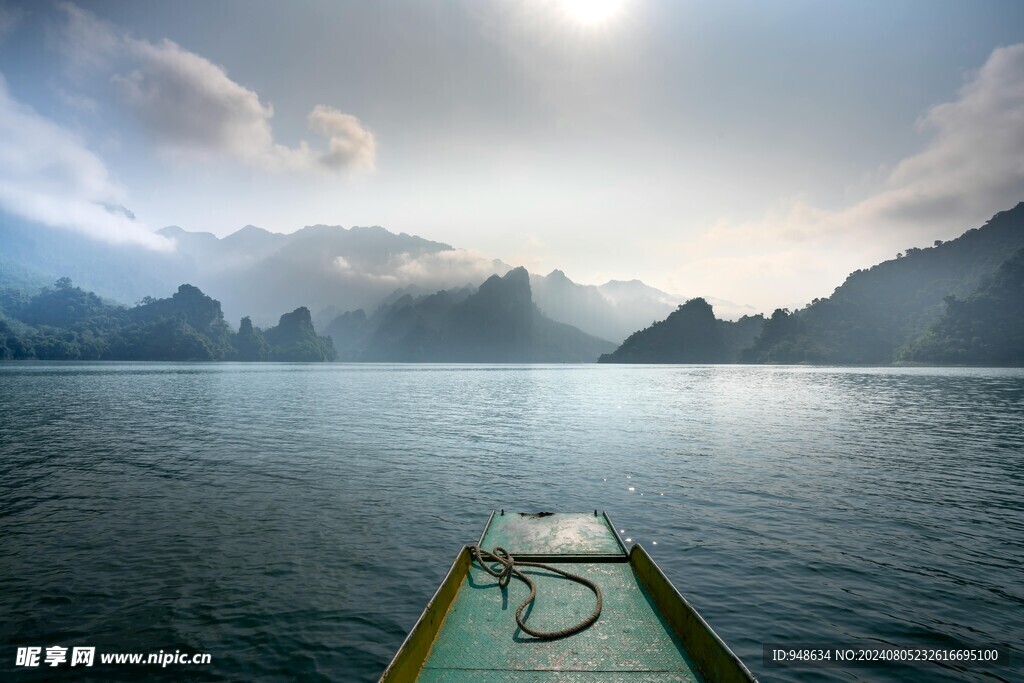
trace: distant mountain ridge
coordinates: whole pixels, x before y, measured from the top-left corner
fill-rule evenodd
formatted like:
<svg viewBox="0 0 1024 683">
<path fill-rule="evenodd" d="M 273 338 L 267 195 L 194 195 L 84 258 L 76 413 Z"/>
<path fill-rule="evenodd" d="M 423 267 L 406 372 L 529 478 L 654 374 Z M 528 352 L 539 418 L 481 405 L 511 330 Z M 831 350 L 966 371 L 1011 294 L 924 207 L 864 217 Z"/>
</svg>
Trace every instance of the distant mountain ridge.
<svg viewBox="0 0 1024 683">
<path fill-rule="evenodd" d="M 428 295 L 416 297 L 407 294 L 381 307 L 368 317 L 362 309 L 339 316 L 325 329 L 336 341 L 340 360 L 402 362 L 594 362 L 600 354 L 612 350 L 615 344 L 587 334 L 570 325 L 552 320 L 543 314 L 532 300 L 530 275 L 522 267 L 511 270 L 502 277 L 491 276 L 475 290 L 471 287 L 441 291 Z"/>
<path fill-rule="evenodd" d="M 600 285 L 584 285 L 573 282 L 560 270 L 555 269 L 546 276 L 531 274 L 530 278 L 535 300 L 540 310 L 553 319 L 570 324 L 592 335 L 619 343 L 635 332 L 664 318 L 687 299 L 660 290 L 635 279 L 627 281 L 612 280 Z M 726 317 L 733 319 L 754 311 L 752 307 L 736 305 L 728 301 L 706 297 L 707 301 L 726 311 Z"/>
<path fill-rule="evenodd" d="M 132 357 L 110 340 L 165 357 L 209 352 L 210 358 L 274 359 L 307 354 L 314 360 L 334 355 L 317 338 L 307 300 L 330 321 L 342 359 L 507 362 L 586 362 L 601 356 L 604 362 L 733 362 L 761 363 L 885 364 L 894 362 L 1023 364 L 1024 202 L 956 239 L 899 254 L 897 258 L 851 274 L 831 295 L 795 312 L 778 308 L 769 319 L 748 315 L 733 323 L 715 319 L 712 299 L 691 299 L 658 321 L 629 335 L 620 347 L 586 331 L 601 330 L 617 335 L 638 319 L 671 307 L 671 296 L 637 281 L 613 281 L 600 286 L 579 285 L 557 270 L 540 277 L 497 261 L 485 262 L 440 243 L 375 227 L 346 229 L 318 224 L 284 236 L 249 225 L 224 239 L 171 226 L 160 231 L 179 247 L 171 254 L 99 243 L 77 234 L 49 230 L 0 215 L 0 316 L 10 357 L 71 358 Z M 236 334 L 227 329 L 219 302 L 214 301 L 220 322 L 213 327 L 189 316 L 204 308 L 197 303 L 209 299 L 194 285 L 181 286 L 169 300 L 150 297 L 183 272 L 197 280 L 222 281 L 235 303 L 258 302 L 266 320 L 268 305 L 291 311 L 263 334 L 247 316 Z M 80 273 L 102 284 L 96 294 L 71 287 L 63 276 Z M 62 276 L 56 291 L 38 284 L 55 271 Z M 131 301 L 141 299 L 129 316 L 109 298 Z M 585 329 L 555 320 L 554 316 L 572 320 Z M 182 309 L 175 300 L 194 302 Z M 437 280 L 456 284 L 436 288 Z"/>
<path fill-rule="evenodd" d="M 235 313 L 250 311 L 256 321 L 265 322 L 269 312 L 305 305 L 316 311 L 331 305 L 344 309 L 373 306 L 402 283 L 394 272 L 420 259 L 455 250 L 449 245 L 401 233 L 396 235 L 380 227 L 358 227 L 346 228 L 318 224 L 287 234 L 272 233 L 250 225 L 220 240 L 209 234 L 165 229 L 159 232 L 175 239 L 178 245 L 177 256 L 188 263 L 190 278 L 221 294 L 226 310 Z M 466 284 L 460 279 L 440 277 L 439 284 L 445 286 Z M 503 264 L 494 262 L 491 269 L 500 270 Z"/>
<path fill-rule="evenodd" d="M 563 271 L 555 269 L 546 276 L 530 274 L 530 282 L 536 303 L 545 314 L 554 319 L 574 326 L 592 335 L 618 342 L 624 339 L 635 330 L 667 315 L 673 308 L 670 295 L 636 281 L 625 283 L 614 281 L 599 286 L 578 284 L 569 279 Z"/>
<path fill-rule="evenodd" d="M 169 226 L 156 232 L 176 243 L 173 252 L 159 252 L 132 245 L 112 245 L 77 233 L 48 228 L 0 213 L 0 251 L 6 258 L 0 262 L 0 285 L 17 279 L 23 282 L 50 282 L 66 276 L 102 297 L 132 303 L 146 296 L 170 296 L 181 282 L 190 282 L 205 290 L 217 292 L 230 319 L 249 313 L 258 324 L 271 324 L 280 312 L 305 305 L 316 311 L 332 305 L 342 310 L 374 306 L 400 286 L 417 283 L 433 289 L 477 283 L 491 274 L 506 272 L 510 266 L 497 261 L 475 264 L 480 272 L 462 273 L 456 269 L 430 268 L 432 258 L 446 265 L 461 253 L 449 245 L 375 227 L 308 226 L 290 234 L 273 233 L 250 225 L 226 237 Z"/>
<path fill-rule="evenodd" d="M 36 289 L 65 275 L 103 298 L 130 303 L 148 296 L 170 296 L 181 282 L 189 282 L 206 291 L 216 292 L 229 320 L 248 314 L 256 325 L 269 325 L 276 321 L 279 311 L 307 305 L 317 323 L 326 324 L 343 311 L 371 310 L 406 293 L 418 295 L 478 285 L 492 275 L 504 275 L 513 267 L 497 259 L 489 260 L 446 244 L 403 233 L 394 234 L 379 226 L 347 228 L 317 224 L 284 235 L 249 225 L 221 239 L 209 232 L 193 232 L 171 225 L 156 231 L 176 243 L 173 253 L 159 253 L 135 246 L 106 244 L 76 233 L 40 226 L 0 213 L 0 284 Z M 576 326 L 590 334 L 618 342 L 639 328 L 667 315 L 681 299 L 636 281 L 612 281 L 599 286 L 577 285 L 557 269 L 547 276 L 531 275 L 534 300 L 547 317 Z"/>
</svg>

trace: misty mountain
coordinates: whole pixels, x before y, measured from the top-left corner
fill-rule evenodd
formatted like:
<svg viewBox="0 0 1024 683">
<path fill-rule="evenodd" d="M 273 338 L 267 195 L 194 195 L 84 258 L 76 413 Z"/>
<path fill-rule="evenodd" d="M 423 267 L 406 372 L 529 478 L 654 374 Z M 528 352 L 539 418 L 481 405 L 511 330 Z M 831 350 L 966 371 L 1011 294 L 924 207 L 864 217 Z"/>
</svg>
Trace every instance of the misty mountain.
<svg viewBox="0 0 1024 683">
<path fill-rule="evenodd" d="M 333 360 L 335 355 L 331 340 L 317 335 L 307 309 L 302 307 L 280 317 L 279 324 L 263 333 L 244 317 L 239 333 L 232 333 L 224 319 L 220 303 L 192 285 L 182 284 L 171 297 L 160 299 L 147 296 L 136 306 L 130 308 L 105 301 L 93 293 L 76 286 L 67 278 L 60 278 L 53 287 L 46 287 L 34 294 L 8 288 L 0 288 L 0 360 L 38 359 L 43 360 L 134 360 L 181 361 L 252 360 L 312 361 Z"/>
<path fill-rule="evenodd" d="M 637 279 L 627 281 L 612 280 L 598 287 L 602 295 L 616 307 L 628 307 L 638 305 L 642 307 L 647 306 L 651 312 L 661 310 L 667 306 L 669 311 L 681 302 L 675 297 L 648 285 Z M 654 302 L 661 306 L 653 306 Z"/>
<path fill-rule="evenodd" d="M 665 319 L 633 334 L 615 351 L 601 356 L 599 363 L 732 363 L 737 361 L 742 350 L 750 346 L 760 333 L 764 322 L 763 316 L 746 316 L 735 322 L 716 319 L 711 305 L 704 298 L 694 298 L 680 306 Z"/>
<path fill-rule="evenodd" d="M 637 318 L 652 322 L 661 319 L 679 305 L 694 297 L 686 297 L 670 294 L 648 285 L 637 279 L 626 281 L 612 280 L 598 287 L 599 291 L 618 309 L 625 311 L 632 310 Z M 709 296 L 700 296 L 714 307 L 717 313 L 725 320 L 738 320 L 744 316 L 757 315 L 758 311 L 754 306 L 738 304 L 728 300 Z M 630 331 L 641 329 L 637 326 Z"/>
<path fill-rule="evenodd" d="M 308 226 L 290 234 L 279 234 L 249 225 L 221 239 L 208 232 L 193 232 L 171 225 L 156 232 L 174 242 L 174 250 L 161 253 L 133 245 L 113 245 L 73 233 L 32 224 L 0 213 L 0 285 L 36 290 L 64 275 L 102 297 L 120 302 L 136 302 L 147 296 L 169 296 L 181 282 L 190 282 L 207 291 L 217 292 L 227 317 L 234 320 L 247 313 L 255 324 L 272 325 L 280 311 L 308 306 L 317 324 L 327 324 L 343 312 L 393 303 L 404 295 L 421 296 L 440 290 L 477 285 L 493 274 L 504 274 L 512 267 L 441 243 L 376 227 Z M 547 276 L 531 275 L 534 300 L 545 315 L 598 337 L 617 341 L 669 314 L 683 300 L 637 281 L 613 281 L 597 286 L 575 284 L 557 269 Z M 741 307 L 710 299 L 727 317 Z"/>
<path fill-rule="evenodd" d="M 7 254 L 0 251 L 0 287 L 12 288 L 16 290 L 37 291 L 52 282 L 56 278 L 49 278 L 33 268 L 26 266 L 19 261 L 12 258 Z"/>
<path fill-rule="evenodd" d="M 309 226 L 285 236 L 250 225 L 222 239 L 210 233 L 191 232 L 172 225 L 157 232 L 174 241 L 175 249 L 163 253 L 134 245 L 114 245 L 74 233 L 26 222 L 0 213 L 0 283 L 9 286 L 39 285 L 66 276 L 102 297 L 118 301 L 135 302 L 146 296 L 170 296 L 180 282 L 191 282 L 202 289 L 219 293 L 227 317 L 236 318 L 248 313 L 257 324 L 272 324 L 280 311 L 306 306 L 317 312 L 333 305 L 338 311 L 373 307 L 398 288 L 415 285 L 428 291 L 480 282 L 490 275 L 509 269 L 502 262 L 485 260 L 445 244 L 405 234 L 393 234 L 380 227 Z"/>
<path fill-rule="evenodd" d="M 806 308 L 792 313 L 781 308 L 773 313 L 753 347 L 742 355 L 746 362 L 870 364 L 890 363 L 900 358 L 901 349 L 911 343 L 907 359 L 948 358 L 952 356 L 932 345 L 915 345 L 914 341 L 926 335 L 954 335 L 966 344 L 958 362 L 981 363 L 986 355 L 970 355 L 969 348 L 974 348 L 960 322 L 972 318 L 995 320 L 988 314 L 979 309 L 1009 305 L 1013 298 L 982 291 L 1009 257 L 1024 247 L 1024 202 L 1012 209 L 997 214 L 982 227 L 969 230 L 959 238 L 924 249 L 914 248 L 872 268 L 856 271 L 828 298 L 815 300 Z M 991 336 L 993 331 L 979 328 L 978 332 Z"/>
<path fill-rule="evenodd" d="M 592 335 L 619 343 L 636 331 L 665 318 L 685 299 L 650 286 L 638 280 L 621 281 L 613 280 L 599 286 L 576 284 L 560 270 L 555 270 L 546 276 L 531 274 L 530 278 L 535 301 L 542 312 L 553 319 L 570 324 Z M 725 318 L 734 319 L 756 311 L 750 306 L 740 306 L 728 301 L 706 297 L 719 311 L 725 311 Z"/>
<path fill-rule="evenodd" d="M 407 362 L 594 362 L 601 353 L 613 350 L 614 344 L 587 334 L 568 324 L 556 322 L 540 312 L 532 297 L 530 276 L 524 268 L 515 268 L 502 277 L 496 275 L 489 278 L 477 289 L 467 288 L 439 291 L 430 295 L 415 297 L 407 293 L 391 303 L 383 305 L 368 317 L 361 309 L 340 315 L 326 328 L 335 341 L 340 360 Z"/>
<path fill-rule="evenodd" d="M 540 310 L 551 318 L 574 326 L 594 336 L 618 342 L 637 329 L 665 316 L 672 310 L 671 297 L 665 293 L 636 281 L 629 283 L 610 282 L 600 286 L 576 284 L 560 270 L 555 270 L 546 276 L 531 274 L 530 281 L 535 302 Z"/>
<path fill-rule="evenodd" d="M 226 310 L 233 315 L 243 311 L 250 312 L 255 322 L 266 322 L 273 311 L 288 310 L 304 305 L 315 311 L 333 306 L 340 310 L 372 307 L 398 287 L 421 282 L 442 287 L 466 284 L 468 278 L 478 277 L 475 272 L 466 273 L 434 266 L 452 261 L 452 256 L 462 253 L 448 245 L 405 234 L 393 234 L 380 227 L 355 227 L 348 229 L 337 226 L 314 225 L 287 235 L 272 233 L 250 226 L 219 240 L 212 235 L 175 231 L 170 234 L 178 243 L 179 256 L 188 260 L 192 278 L 220 294 Z M 486 274 L 501 268 L 500 262 L 493 262 Z"/>
<path fill-rule="evenodd" d="M 57 229 L 25 221 L 0 211 L 0 286 L 36 290 L 63 277 L 67 277 L 102 298 L 126 302 L 136 302 L 149 295 L 170 296 L 181 282 L 191 281 L 188 277 L 177 278 L 177 273 L 185 272 L 179 260 L 171 255 L 128 244 L 114 245 L 79 233 Z"/>
</svg>

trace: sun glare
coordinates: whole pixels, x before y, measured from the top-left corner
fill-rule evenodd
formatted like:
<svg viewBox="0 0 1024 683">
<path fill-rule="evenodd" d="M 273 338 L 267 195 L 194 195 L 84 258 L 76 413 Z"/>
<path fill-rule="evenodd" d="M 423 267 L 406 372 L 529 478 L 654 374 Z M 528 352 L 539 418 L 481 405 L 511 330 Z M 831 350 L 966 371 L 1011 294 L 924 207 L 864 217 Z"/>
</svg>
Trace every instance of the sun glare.
<svg viewBox="0 0 1024 683">
<path fill-rule="evenodd" d="M 583 25 L 589 26 L 605 24 L 616 17 L 622 8 L 625 0 L 562 0 L 562 4 L 568 17 Z"/>
</svg>

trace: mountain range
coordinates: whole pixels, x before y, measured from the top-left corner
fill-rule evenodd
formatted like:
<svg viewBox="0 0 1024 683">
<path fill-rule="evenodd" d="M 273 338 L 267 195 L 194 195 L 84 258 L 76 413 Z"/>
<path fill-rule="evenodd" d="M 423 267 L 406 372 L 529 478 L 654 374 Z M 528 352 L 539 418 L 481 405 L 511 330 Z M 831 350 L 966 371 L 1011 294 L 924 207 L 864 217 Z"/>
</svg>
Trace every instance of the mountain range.
<svg viewBox="0 0 1024 683">
<path fill-rule="evenodd" d="M 163 253 L 135 246 L 106 244 L 78 234 L 31 224 L 0 214 L 0 284 L 37 289 L 62 277 L 70 277 L 77 285 L 113 301 L 133 303 L 147 296 L 169 296 L 184 281 L 217 295 L 229 321 L 248 314 L 256 325 L 272 325 L 280 311 L 307 305 L 318 325 L 326 325 L 343 312 L 388 305 L 406 294 L 420 296 L 439 291 L 478 286 L 492 275 L 505 275 L 513 266 L 438 242 L 403 233 L 394 234 L 381 227 L 308 226 L 286 235 L 249 225 L 223 238 L 170 225 L 156 232 L 174 242 L 174 249 Z M 617 343 L 636 330 L 666 316 L 683 299 L 636 281 L 612 281 L 599 286 L 575 284 L 558 269 L 546 276 L 530 275 L 533 299 L 543 313 L 554 320 L 574 325 L 588 334 Z M 723 310 L 745 310 L 725 303 Z"/>
<path fill-rule="evenodd" d="M 937 241 L 929 248 L 910 248 L 893 259 L 853 273 L 828 297 L 816 300 L 801 310 L 776 309 L 770 317 L 747 316 L 733 323 L 715 319 L 711 304 L 701 298 L 688 301 L 663 320 L 631 335 L 615 352 L 601 356 L 600 363 L 779 363 L 887 365 L 893 363 L 989 365 L 1024 365 L 1024 202 L 1010 210 L 998 213 L 984 225 L 947 242 Z"/>
<path fill-rule="evenodd" d="M 284 236 L 250 226 L 224 238 L 171 227 L 159 231 L 176 245 L 167 253 L 91 241 L 86 237 L 0 219 L 0 312 L 11 357 L 92 357 L 101 345 L 108 357 L 131 357 L 128 347 L 166 358 L 210 348 L 209 358 L 269 359 L 301 356 L 370 361 L 571 362 L 668 363 L 718 362 L 872 364 L 894 363 L 1024 364 L 1024 206 L 1023 202 L 956 239 L 900 253 L 896 258 L 853 273 L 833 293 L 799 310 L 778 309 L 768 318 L 747 315 L 734 322 L 716 319 L 712 299 L 696 298 L 677 306 L 678 299 L 638 281 L 614 281 L 598 286 L 575 284 L 560 270 L 541 276 L 418 237 L 382 229 L 317 225 Z M 184 317 L 176 300 L 211 301 L 221 322 L 213 330 Z M 220 303 L 203 295 L 195 282 L 223 299 L 230 318 L 252 311 L 234 334 L 226 325 Z M 111 304 L 111 299 L 142 304 L 131 309 Z M 87 322 L 74 317 L 78 309 L 93 311 Z M 69 285 L 68 275 L 100 296 Z M 319 342 L 313 324 L 334 338 Z M 165 348 L 157 338 L 165 332 L 174 343 Z M 60 351 L 64 341 L 82 350 Z M 27 356 L 23 342 L 38 350 Z M 176 295 L 159 300 L 168 287 Z M 44 285 L 59 276 L 56 289 Z M 277 320 L 279 310 L 294 310 Z"/>
<path fill-rule="evenodd" d="M 531 277 L 524 268 L 514 268 L 503 276 L 491 276 L 477 288 L 467 287 L 416 297 L 408 294 L 380 307 L 370 317 L 361 309 L 338 316 L 326 329 L 339 352 L 339 360 L 405 362 L 593 362 L 603 353 L 614 350 L 615 344 L 585 333 L 570 325 L 554 321 L 542 313 L 531 297 Z"/>
</svg>

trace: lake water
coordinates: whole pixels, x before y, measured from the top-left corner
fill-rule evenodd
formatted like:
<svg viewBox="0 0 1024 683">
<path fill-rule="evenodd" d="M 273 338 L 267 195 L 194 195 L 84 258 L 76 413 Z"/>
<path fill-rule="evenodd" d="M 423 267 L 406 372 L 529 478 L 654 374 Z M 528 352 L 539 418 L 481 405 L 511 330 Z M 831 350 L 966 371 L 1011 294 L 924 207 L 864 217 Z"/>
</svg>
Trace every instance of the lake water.
<svg viewBox="0 0 1024 683">
<path fill-rule="evenodd" d="M 99 652 L 209 652 L 210 666 L 168 666 L 163 675 L 201 680 L 373 680 L 380 674 L 463 545 L 476 539 L 491 510 L 607 510 L 625 537 L 642 544 L 730 646 L 764 680 L 1024 680 L 1024 371 L 992 369 L 891 369 L 715 366 L 431 366 L 415 365 L 53 364 L 8 363 L 0 365 L 0 668 L 12 681 L 62 675 L 82 681 L 81 669 L 14 669 L 17 646 L 95 646 Z M 1018 653 L 1009 667 L 988 669 L 765 669 L 762 643 L 824 643 L 965 644 L 1005 643 Z M 160 674 L 159 669 L 109 666 L 90 670 L 97 681 Z"/>
</svg>

